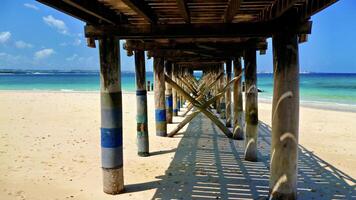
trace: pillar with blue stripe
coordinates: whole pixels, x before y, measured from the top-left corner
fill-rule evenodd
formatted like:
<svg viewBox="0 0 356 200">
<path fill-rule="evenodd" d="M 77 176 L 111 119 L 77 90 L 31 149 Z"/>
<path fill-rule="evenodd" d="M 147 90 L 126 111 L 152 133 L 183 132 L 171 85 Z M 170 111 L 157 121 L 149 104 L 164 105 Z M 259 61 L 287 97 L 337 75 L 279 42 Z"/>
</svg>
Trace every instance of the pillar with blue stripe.
<svg viewBox="0 0 356 200">
<path fill-rule="evenodd" d="M 122 103 L 120 67 L 120 60 L 119 41 L 113 37 L 105 37 L 99 40 L 100 62 L 100 72 L 101 116 L 101 158 L 103 174 L 103 189 L 105 193 L 112 194 L 117 194 L 122 192 L 124 188 L 123 169 L 123 153 L 122 120 Z"/>
<path fill-rule="evenodd" d="M 177 102 L 178 98 L 177 90 L 174 88 L 172 88 L 173 104 L 173 116 L 178 116 L 178 106 Z M 176 78 L 177 74 L 176 75 L 177 71 L 177 67 L 176 64 L 173 64 L 172 67 L 172 80 L 176 82 L 177 82 Z"/>
<path fill-rule="evenodd" d="M 172 123 L 173 121 L 173 100 L 172 87 L 170 84 L 166 83 L 165 97 L 166 99 L 166 119 L 167 123 Z M 172 62 L 168 61 L 165 61 L 165 69 L 167 76 L 169 76 L 172 80 Z"/>
<path fill-rule="evenodd" d="M 146 79 L 146 75 L 145 66 L 144 51 L 139 50 L 135 50 L 135 60 L 136 82 L 136 94 L 137 112 L 136 116 L 137 124 L 137 145 L 138 155 L 144 157 L 149 155 L 149 138 L 148 134 L 147 113 L 147 102 Z"/>
<path fill-rule="evenodd" d="M 154 57 L 154 89 L 155 107 L 155 111 L 156 131 L 156 135 L 159 136 L 163 136 L 163 137 L 167 136 L 167 127 L 165 101 L 165 81 L 164 66 L 164 62 L 163 58 L 158 57 Z"/>
</svg>

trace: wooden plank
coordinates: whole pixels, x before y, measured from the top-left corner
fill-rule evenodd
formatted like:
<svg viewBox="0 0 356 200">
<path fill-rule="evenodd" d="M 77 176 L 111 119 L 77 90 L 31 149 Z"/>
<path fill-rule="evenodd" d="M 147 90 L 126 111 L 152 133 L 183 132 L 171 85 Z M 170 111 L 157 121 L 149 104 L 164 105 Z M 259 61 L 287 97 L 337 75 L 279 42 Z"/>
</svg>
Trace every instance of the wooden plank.
<svg viewBox="0 0 356 200">
<path fill-rule="evenodd" d="M 96 17 L 101 20 L 111 24 L 114 24 L 127 23 L 127 17 L 122 14 L 118 14 L 114 11 L 110 9 L 103 4 L 97 1 L 87 0 L 62 0 L 63 2 L 87 13 Z"/>
<path fill-rule="evenodd" d="M 138 14 L 141 16 L 146 20 L 152 24 L 156 24 L 157 22 L 157 17 L 153 10 L 151 8 L 145 1 L 141 0 L 122 0 L 122 2 L 123 2 Z"/>
<path fill-rule="evenodd" d="M 85 37 L 100 37 L 109 35 L 116 36 L 121 39 L 158 39 L 163 38 L 167 39 L 184 38 L 199 38 L 222 37 L 220 38 L 229 37 L 271 37 L 274 33 L 282 31 L 287 26 L 291 32 L 295 32 L 299 34 L 311 34 L 311 22 L 308 21 L 300 24 L 288 22 L 294 26 L 290 27 L 286 24 L 282 24 L 274 22 L 243 23 L 231 24 L 222 23 L 210 24 L 179 24 L 139 25 L 141 26 L 127 24 L 127 25 L 114 26 L 108 25 L 85 25 Z"/>
<path fill-rule="evenodd" d="M 224 22 L 227 23 L 231 23 L 233 19 L 240 7 L 241 0 L 230 0 L 228 3 L 228 5 L 225 12 L 224 17 Z"/>
<path fill-rule="evenodd" d="M 268 7 L 265 9 L 261 11 L 262 20 L 270 20 L 275 19 L 281 16 L 287 11 L 295 5 L 299 0 L 276 0 L 274 4 L 270 7 Z"/>
<path fill-rule="evenodd" d="M 188 8 L 185 0 L 176 0 L 178 8 L 179 8 L 180 12 L 182 15 L 185 21 L 185 22 L 189 24 L 191 20 L 190 19 L 190 15 L 189 10 Z"/>
</svg>

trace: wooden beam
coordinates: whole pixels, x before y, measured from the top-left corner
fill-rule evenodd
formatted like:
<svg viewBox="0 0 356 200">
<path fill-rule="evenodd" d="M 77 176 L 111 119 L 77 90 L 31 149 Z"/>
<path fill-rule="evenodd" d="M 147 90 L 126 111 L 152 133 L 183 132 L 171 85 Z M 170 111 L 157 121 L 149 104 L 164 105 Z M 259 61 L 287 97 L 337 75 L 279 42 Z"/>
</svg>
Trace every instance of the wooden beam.
<svg viewBox="0 0 356 200">
<path fill-rule="evenodd" d="M 311 34 L 311 22 L 308 21 L 303 23 L 297 23 L 289 22 L 289 24 L 293 24 L 293 26 L 289 26 L 286 24 L 282 24 L 274 22 L 239 23 L 229 24 L 224 23 L 210 24 L 161 24 L 157 25 L 153 24 L 149 25 L 145 24 L 137 25 L 129 25 L 129 24 L 117 26 L 105 25 L 85 25 L 85 37 L 92 37 L 96 38 L 110 35 L 112 36 L 116 36 L 121 39 L 156 39 L 163 38 L 167 39 L 182 38 L 198 38 L 221 37 L 221 38 L 228 37 L 271 37 L 274 33 L 279 32 L 287 27 L 290 32 L 294 32 L 298 34 Z"/>
<path fill-rule="evenodd" d="M 105 6 L 99 2 L 95 1 L 83 0 L 70 0 L 72 1 L 66 0 L 37 0 L 37 1 L 56 9 L 68 14 L 87 23 L 94 24 L 104 23 L 113 24 L 127 23 L 127 17 L 122 14 L 118 14 L 114 11 Z"/>
<path fill-rule="evenodd" d="M 268 7 L 265 9 L 261 11 L 261 14 L 262 20 L 270 20 L 275 19 L 281 16 L 288 10 L 294 6 L 299 0 L 277 0 L 271 5 L 273 6 Z"/>
<path fill-rule="evenodd" d="M 64 4 L 62 0 L 36 0 L 39 2 L 55 9 L 67 14 L 80 20 L 91 24 L 98 24 L 100 20 L 100 19 L 92 15 L 73 6 L 65 3 Z"/>
<path fill-rule="evenodd" d="M 150 7 L 145 1 L 141 0 L 122 0 L 123 4 L 124 3 L 133 10 L 139 15 L 152 24 L 156 24 L 157 22 L 157 17 L 153 10 Z"/>
<path fill-rule="evenodd" d="M 228 5 L 225 12 L 224 17 L 224 22 L 227 23 L 231 23 L 233 19 L 240 7 L 241 0 L 230 0 L 228 3 Z"/>
<path fill-rule="evenodd" d="M 101 3 L 97 1 L 87 0 L 62 0 L 63 2 L 87 13 L 96 17 L 102 21 L 104 21 L 111 24 L 118 24 L 122 23 L 127 22 L 127 17 L 123 15 L 119 15 L 113 10 L 112 10 Z"/>
<path fill-rule="evenodd" d="M 189 24 L 191 20 L 190 19 L 190 15 L 189 10 L 188 8 L 185 0 L 176 0 L 178 8 L 179 8 L 181 13 L 183 17 L 185 22 Z"/>
</svg>

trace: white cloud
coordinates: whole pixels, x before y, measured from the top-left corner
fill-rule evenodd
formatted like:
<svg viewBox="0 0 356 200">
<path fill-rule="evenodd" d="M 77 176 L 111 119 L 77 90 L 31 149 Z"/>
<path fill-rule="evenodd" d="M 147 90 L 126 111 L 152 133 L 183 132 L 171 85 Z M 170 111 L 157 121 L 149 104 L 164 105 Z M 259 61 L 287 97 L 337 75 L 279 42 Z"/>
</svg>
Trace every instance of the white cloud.
<svg viewBox="0 0 356 200">
<path fill-rule="evenodd" d="M 31 9 L 35 10 L 39 10 L 39 8 L 38 7 L 34 5 L 29 3 L 25 3 L 24 6 Z"/>
<path fill-rule="evenodd" d="M 67 61 L 71 61 L 75 60 L 78 56 L 77 54 L 73 54 L 72 56 L 66 58 Z"/>
<path fill-rule="evenodd" d="M 20 40 L 21 41 L 16 41 L 15 44 L 16 47 L 21 49 L 26 48 L 31 48 L 34 46 L 32 44 L 28 43 L 25 42 Z"/>
<path fill-rule="evenodd" d="M 45 49 L 35 52 L 34 57 L 36 60 L 43 59 L 48 57 L 54 53 L 54 50 L 52 49 Z"/>
<path fill-rule="evenodd" d="M 0 43 L 4 43 L 10 39 L 11 35 L 11 33 L 7 31 L 8 32 L 0 32 Z"/>
<path fill-rule="evenodd" d="M 68 34 L 68 29 L 65 23 L 64 22 L 64 21 L 54 18 L 52 15 L 48 15 L 47 17 L 43 17 L 43 21 L 48 25 L 51 27 L 56 28 L 60 33 L 64 34 Z"/>
</svg>

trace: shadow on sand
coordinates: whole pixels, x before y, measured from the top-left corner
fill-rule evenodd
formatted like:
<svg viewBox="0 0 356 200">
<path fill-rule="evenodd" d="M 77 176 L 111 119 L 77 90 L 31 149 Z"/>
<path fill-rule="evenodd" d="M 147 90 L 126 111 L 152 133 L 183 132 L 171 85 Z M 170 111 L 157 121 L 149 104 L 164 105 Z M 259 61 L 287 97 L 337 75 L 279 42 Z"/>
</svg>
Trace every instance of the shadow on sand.
<svg viewBox="0 0 356 200">
<path fill-rule="evenodd" d="M 157 187 L 157 190 L 152 199 L 264 199 L 268 196 L 269 172 L 270 142 L 271 127 L 260 121 L 259 130 L 259 162 L 252 162 L 244 161 L 243 156 L 243 141 L 236 141 L 227 139 L 210 121 L 200 114 L 190 123 L 178 147 L 173 160 L 167 170 L 165 175 L 158 177 L 161 181 L 140 184 L 131 189 L 138 191 Z M 303 147 L 299 145 L 299 162 L 298 199 L 356 199 L 355 184 L 355 180 L 318 157 Z"/>
</svg>

